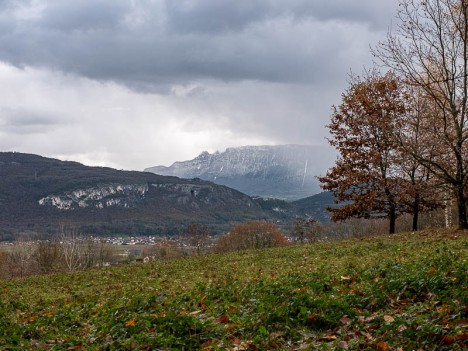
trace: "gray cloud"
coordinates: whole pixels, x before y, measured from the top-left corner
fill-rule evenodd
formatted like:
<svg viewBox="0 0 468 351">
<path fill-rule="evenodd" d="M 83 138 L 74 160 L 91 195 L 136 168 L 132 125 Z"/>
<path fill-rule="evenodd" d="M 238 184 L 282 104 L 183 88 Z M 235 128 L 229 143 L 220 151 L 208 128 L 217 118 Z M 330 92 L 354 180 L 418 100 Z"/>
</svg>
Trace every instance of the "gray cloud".
<svg viewBox="0 0 468 351">
<path fill-rule="evenodd" d="M 14 109 L 8 108 L 0 108 L 0 125 L 3 130 L 9 133 L 20 135 L 25 135 L 37 133 L 44 133 L 48 131 L 55 125 L 60 122 L 56 117 L 37 111 L 19 108 Z"/>
<path fill-rule="evenodd" d="M 71 2 L 56 1 L 33 1 L 29 6 L 10 6 L 0 18 L 0 26 L 5 34 L 0 37 L 0 59 L 13 64 L 46 67 L 79 74 L 95 79 L 112 80 L 135 87 L 142 86 L 148 87 L 188 82 L 199 79 L 210 78 L 232 81 L 245 79 L 275 82 L 307 82 L 316 81 L 337 71 L 330 65 L 325 65 L 338 53 L 351 47 L 357 39 L 346 41 L 337 39 L 337 33 L 348 31 L 342 23 L 351 23 L 356 27 L 378 29 L 386 29 L 379 17 L 394 9 L 394 1 L 361 0 L 359 6 L 346 0 L 324 1 L 291 0 L 283 1 L 192 0 L 176 1 L 135 1 L 75 0 Z"/>
<path fill-rule="evenodd" d="M 75 32 L 91 35 L 95 32 L 100 32 L 108 30 L 112 31 L 118 27 L 123 15 L 129 12 L 131 9 L 130 3 L 126 1 L 118 1 L 95 0 L 91 1 L 87 0 L 74 0 L 69 2 L 59 1 L 51 1 L 45 2 L 47 6 L 37 24 L 45 30 L 58 31 L 71 35 Z"/>
<path fill-rule="evenodd" d="M 324 125 L 328 123 L 331 105 L 338 104 L 350 69 L 358 73 L 372 61 L 368 46 L 383 38 L 396 10 L 398 0 L 77 0 L 0 0 L 0 150 L 17 150 L 121 168 L 139 169 L 193 157 L 203 150 L 213 151 L 239 145 L 286 143 L 323 144 L 327 135 Z"/>
<path fill-rule="evenodd" d="M 179 33 L 197 33 L 214 34 L 218 35 L 226 32 L 244 30 L 248 25 L 264 20 L 274 13 L 268 1 L 239 1 L 233 0 L 215 1 L 211 0 L 205 1 L 189 1 L 185 0 L 180 2 L 168 1 L 165 2 L 168 16 L 168 26 L 171 31 Z"/>
<path fill-rule="evenodd" d="M 251 1 L 221 0 L 186 0 L 177 2 L 166 0 L 169 27 L 176 32 L 197 33 L 222 33 L 228 31 L 246 30 L 250 25 L 260 22 L 277 18 L 291 17 L 295 20 L 307 20 L 312 18 L 321 21 L 336 21 L 361 22 L 377 29 L 386 29 L 388 25 L 388 13 L 392 13 L 395 9 L 396 1 L 382 1 L 362 0 L 358 3 L 347 0 L 313 1 L 307 0 L 299 0 L 279 1 L 273 0 Z"/>
</svg>

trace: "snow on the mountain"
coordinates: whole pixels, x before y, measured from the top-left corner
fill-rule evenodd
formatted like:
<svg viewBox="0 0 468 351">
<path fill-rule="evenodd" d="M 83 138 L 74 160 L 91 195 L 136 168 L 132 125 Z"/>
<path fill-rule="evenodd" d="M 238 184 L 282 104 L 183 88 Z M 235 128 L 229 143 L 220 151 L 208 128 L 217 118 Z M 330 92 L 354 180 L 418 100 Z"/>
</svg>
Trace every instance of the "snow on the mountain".
<svg viewBox="0 0 468 351">
<path fill-rule="evenodd" d="M 169 167 L 162 166 L 152 167 L 145 170 L 156 174 L 186 178 L 199 178 L 235 188 L 250 195 L 270 196 L 293 199 L 312 195 L 320 191 L 319 185 L 316 176 L 323 174 L 333 163 L 332 155 L 324 151 L 324 147 L 297 145 L 281 145 L 277 146 L 246 146 L 235 148 L 228 148 L 223 152 L 218 152 L 211 154 L 205 151 L 195 158 L 191 160 L 175 163 Z"/>
</svg>

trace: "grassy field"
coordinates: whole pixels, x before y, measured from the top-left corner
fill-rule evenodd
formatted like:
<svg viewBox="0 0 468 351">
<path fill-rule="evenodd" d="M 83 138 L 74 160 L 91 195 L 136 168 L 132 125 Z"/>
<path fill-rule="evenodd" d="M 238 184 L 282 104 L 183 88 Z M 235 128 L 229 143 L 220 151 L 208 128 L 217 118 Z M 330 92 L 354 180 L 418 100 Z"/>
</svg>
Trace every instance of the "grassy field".
<svg viewBox="0 0 468 351">
<path fill-rule="evenodd" d="M 468 310 L 467 305 L 468 241 L 467 232 L 427 231 L 422 233 L 333 242 L 183 259 L 94 270 L 72 274 L 60 274 L 5 281 L 0 281 L 0 350 L 300 350 L 462 350 L 468 347 Z"/>
</svg>

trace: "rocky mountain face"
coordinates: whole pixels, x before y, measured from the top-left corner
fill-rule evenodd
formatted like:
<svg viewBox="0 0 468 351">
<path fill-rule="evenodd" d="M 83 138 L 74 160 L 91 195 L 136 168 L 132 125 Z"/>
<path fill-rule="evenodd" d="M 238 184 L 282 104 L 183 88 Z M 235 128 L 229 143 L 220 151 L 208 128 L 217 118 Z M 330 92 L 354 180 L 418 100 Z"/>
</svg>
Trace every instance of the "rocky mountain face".
<svg viewBox="0 0 468 351">
<path fill-rule="evenodd" d="M 319 193 L 320 189 L 316 176 L 324 174 L 334 161 L 334 155 L 328 147 L 296 145 L 281 145 L 277 146 L 247 146 L 235 148 L 229 148 L 225 151 L 212 154 L 205 151 L 192 160 L 175 163 L 169 167 L 161 166 L 147 168 L 145 171 L 167 176 L 174 176 L 191 179 L 198 178 L 233 188 L 252 196 L 273 197 L 288 200 L 295 200 Z"/>
<path fill-rule="evenodd" d="M 169 234 L 195 221 L 208 224 L 219 232 L 225 230 L 233 224 L 250 219 L 271 219 L 270 215 L 252 198 L 236 190 L 198 179 L 190 180 L 157 175 L 152 173 L 120 171 L 110 168 L 90 167 L 74 162 L 66 162 L 28 154 L 16 153 L 0 153 L 0 241 L 13 237 L 19 233 L 26 233 L 52 234 L 63 224 L 78 226 L 82 232 L 96 235 L 113 234 L 136 235 L 159 234 Z"/>
</svg>

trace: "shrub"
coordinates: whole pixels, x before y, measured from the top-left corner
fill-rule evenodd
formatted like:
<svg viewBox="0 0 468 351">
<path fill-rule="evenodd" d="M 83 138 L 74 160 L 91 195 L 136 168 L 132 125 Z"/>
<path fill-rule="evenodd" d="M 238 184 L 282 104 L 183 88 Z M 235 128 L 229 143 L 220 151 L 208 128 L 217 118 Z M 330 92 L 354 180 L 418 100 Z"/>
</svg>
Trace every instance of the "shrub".
<svg viewBox="0 0 468 351">
<path fill-rule="evenodd" d="M 218 252 L 233 251 L 252 249 L 259 249 L 284 245 L 288 243 L 286 239 L 273 223 L 265 221 L 252 221 L 254 220 L 233 227 L 226 235 L 219 237 L 216 248 Z"/>
</svg>

